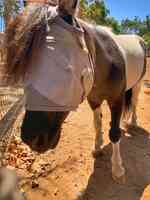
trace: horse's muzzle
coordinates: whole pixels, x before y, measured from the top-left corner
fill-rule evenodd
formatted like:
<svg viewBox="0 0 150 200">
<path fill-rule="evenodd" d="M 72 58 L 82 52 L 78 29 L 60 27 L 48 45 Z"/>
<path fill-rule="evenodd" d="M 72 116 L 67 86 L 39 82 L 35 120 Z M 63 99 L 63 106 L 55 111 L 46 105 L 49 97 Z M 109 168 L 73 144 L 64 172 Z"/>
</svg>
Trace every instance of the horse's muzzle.
<svg viewBox="0 0 150 200">
<path fill-rule="evenodd" d="M 34 137 L 31 133 L 30 137 L 29 135 L 27 136 L 28 133 L 22 130 L 21 133 L 21 137 L 24 143 L 28 145 L 33 151 L 35 151 L 39 153 L 43 153 L 51 149 L 54 149 L 57 145 L 59 141 L 60 137 L 60 132 L 61 132 L 60 130 L 55 133 L 55 136 L 53 133 L 52 135 L 48 133 L 38 134 L 37 133 Z M 30 131 L 29 133 L 30 134 Z"/>
<path fill-rule="evenodd" d="M 27 110 L 24 117 L 21 129 L 21 138 L 23 141 L 25 143 L 30 146 L 30 148 L 34 151 L 41 153 L 43 153 L 48 150 L 50 149 L 54 149 L 57 145 L 59 141 L 61 132 L 61 126 L 65 119 L 68 114 L 69 113 L 61 112 L 54 112 L 34 111 L 29 111 Z"/>
</svg>

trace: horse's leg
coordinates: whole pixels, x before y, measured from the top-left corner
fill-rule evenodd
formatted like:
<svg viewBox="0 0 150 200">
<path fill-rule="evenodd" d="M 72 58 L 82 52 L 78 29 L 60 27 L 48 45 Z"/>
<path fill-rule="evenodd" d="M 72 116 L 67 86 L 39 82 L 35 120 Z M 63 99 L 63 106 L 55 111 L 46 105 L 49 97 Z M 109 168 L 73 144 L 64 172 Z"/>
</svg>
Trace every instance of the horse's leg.
<svg viewBox="0 0 150 200">
<path fill-rule="evenodd" d="M 101 147 L 103 143 L 103 139 L 102 124 L 102 116 L 101 107 L 99 107 L 93 111 L 94 121 L 94 125 L 96 134 L 95 141 L 95 150 L 93 152 L 93 156 L 96 157 L 100 155 L 102 153 L 101 148 Z"/>
<path fill-rule="evenodd" d="M 3 59 L 2 61 L 3 57 L 2 59 L 2 53 L 0 49 L 0 60 L 2 63 Z"/>
<path fill-rule="evenodd" d="M 4 60 L 4 55 L 2 50 L 0 50 L 0 59 L 2 63 Z"/>
<path fill-rule="evenodd" d="M 112 143 L 112 156 L 111 160 L 112 164 L 112 175 L 113 179 L 119 182 L 124 182 L 125 178 L 125 170 L 122 163 L 122 160 L 120 152 L 120 143 L 121 135 L 120 122 L 123 109 L 123 99 L 122 97 L 120 98 L 112 104 L 112 103 L 108 102 L 110 107 L 111 115 L 111 127 L 109 132 L 109 136 Z"/>
<path fill-rule="evenodd" d="M 94 126 L 96 134 L 95 141 L 95 149 L 93 151 L 93 156 L 96 157 L 100 155 L 101 153 L 101 147 L 103 143 L 102 128 L 102 116 L 101 107 L 101 103 L 99 103 L 95 104 L 89 100 L 90 101 L 88 101 L 93 112 L 93 116 Z"/>
<path fill-rule="evenodd" d="M 132 125 L 137 126 L 137 108 L 138 100 L 141 88 L 142 82 L 141 80 L 139 83 L 138 82 L 134 88 L 132 88 L 132 101 L 131 99 L 132 103 L 132 115 L 129 123 Z"/>
</svg>

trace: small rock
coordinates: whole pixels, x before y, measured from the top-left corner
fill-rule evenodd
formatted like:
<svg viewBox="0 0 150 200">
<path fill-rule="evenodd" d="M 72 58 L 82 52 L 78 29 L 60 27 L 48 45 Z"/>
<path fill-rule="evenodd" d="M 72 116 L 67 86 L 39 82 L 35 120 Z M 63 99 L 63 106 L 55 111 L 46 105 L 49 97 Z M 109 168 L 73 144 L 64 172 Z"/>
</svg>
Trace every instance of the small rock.
<svg viewBox="0 0 150 200">
<path fill-rule="evenodd" d="M 32 183 L 32 189 L 34 189 L 40 186 L 39 185 L 39 184 L 37 180 L 33 180 Z"/>
<path fill-rule="evenodd" d="M 54 194 L 56 197 L 59 191 L 57 187 L 54 192 Z"/>
</svg>

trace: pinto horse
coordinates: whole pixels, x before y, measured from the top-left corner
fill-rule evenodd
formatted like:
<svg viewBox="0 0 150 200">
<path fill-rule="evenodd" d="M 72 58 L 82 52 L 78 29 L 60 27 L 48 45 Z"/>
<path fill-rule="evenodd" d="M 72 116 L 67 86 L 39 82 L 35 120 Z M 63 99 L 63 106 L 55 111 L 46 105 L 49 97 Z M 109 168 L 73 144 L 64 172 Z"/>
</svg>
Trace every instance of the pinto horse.
<svg viewBox="0 0 150 200">
<path fill-rule="evenodd" d="M 95 26 L 76 18 L 79 2 L 78 0 L 59 0 L 57 7 L 44 7 L 30 6 L 21 14 L 11 20 L 7 28 L 5 43 L 7 51 L 6 64 L 6 72 L 12 84 L 23 80 L 26 98 L 25 113 L 21 129 L 21 136 L 23 141 L 30 146 L 32 150 L 39 152 L 44 152 L 49 149 L 55 148 L 59 141 L 62 125 L 71 110 L 75 110 L 86 96 L 90 106 L 94 114 L 94 122 L 96 131 L 96 135 L 94 155 L 97 156 L 101 149 L 102 138 L 101 129 L 101 120 L 102 116 L 100 108 L 103 101 L 106 100 L 110 109 L 111 117 L 109 136 L 113 148 L 112 157 L 112 175 L 115 180 L 124 180 L 125 172 L 120 152 L 121 128 L 121 118 L 129 111 L 132 113 L 131 122 L 136 124 L 136 106 L 141 82 L 146 70 L 146 65 L 145 46 L 142 38 L 135 35 L 130 36 L 120 35 L 117 36 L 107 29 L 101 26 Z"/>
</svg>

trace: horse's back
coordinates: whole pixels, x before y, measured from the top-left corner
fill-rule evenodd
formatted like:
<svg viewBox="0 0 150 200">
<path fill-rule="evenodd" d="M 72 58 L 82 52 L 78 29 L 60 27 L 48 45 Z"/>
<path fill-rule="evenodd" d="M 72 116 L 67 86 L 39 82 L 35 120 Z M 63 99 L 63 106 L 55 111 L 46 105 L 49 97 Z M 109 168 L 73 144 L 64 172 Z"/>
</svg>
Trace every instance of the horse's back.
<svg viewBox="0 0 150 200">
<path fill-rule="evenodd" d="M 125 52 L 128 56 L 132 56 L 133 58 L 138 56 L 140 59 L 141 55 L 143 58 L 143 49 L 140 43 L 140 41 L 142 41 L 144 40 L 140 37 L 136 35 L 125 35 L 121 34 L 123 35 L 117 35 L 116 38 L 117 41 L 126 52 Z"/>
<path fill-rule="evenodd" d="M 142 47 L 141 42 L 143 42 L 142 38 L 136 35 L 117 35 L 119 36 L 115 36 L 115 38 L 118 44 L 122 49 L 125 58 L 126 66 L 126 70 L 127 86 L 126 88 L 127 90 L 133 87 L 142 77 L 144 71 L 145 65 L 145 54 L 143 46 Z"/>
</svg>

